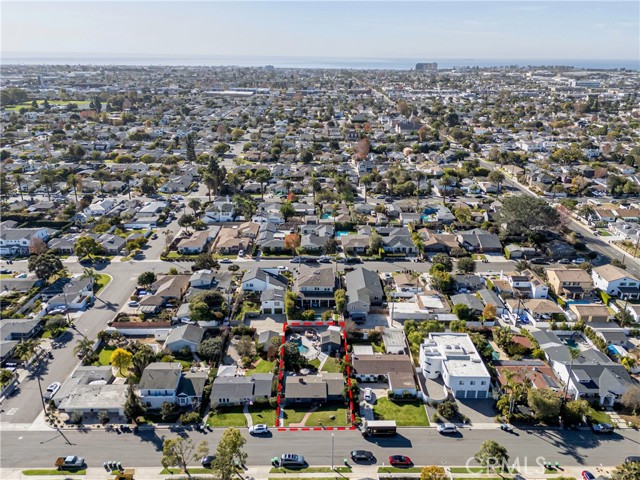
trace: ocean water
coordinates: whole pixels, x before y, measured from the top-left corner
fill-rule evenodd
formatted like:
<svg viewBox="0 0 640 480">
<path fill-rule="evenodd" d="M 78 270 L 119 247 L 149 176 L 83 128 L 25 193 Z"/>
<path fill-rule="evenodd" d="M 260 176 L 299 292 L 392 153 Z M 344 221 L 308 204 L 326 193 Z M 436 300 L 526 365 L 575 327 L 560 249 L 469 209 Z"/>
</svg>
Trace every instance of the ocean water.
<svg viewBox="0 0 640 480">
<path fill-rule="evenodd" d="M 640 70 L 640 59 L 634 59 L 485 59 L 465 58 L 454 59 L 420 58 L 349 58 L 272 56 L 268 57 L 250 56 L 195 56 L 163 55 L 122 55 L 56 54 L 25 54 L 2 52 L 1 63 L 7 65 L 12 64 L 35 65 L 137 65 L 145 66 L 156 65 L 185 66 L 227 66 L 256 67 L 270 65 L 279 68 L 357 69 L 368 70 L 372 69 L 389 70 L 412 70 L 418 62 L 438 62 L 438 69 L 449 69 L 457 67 L 496 67 L 519 66 L 570 66 L 587 69 L 616 69 L 623 68 L 633 70 Z"/>
</svg>

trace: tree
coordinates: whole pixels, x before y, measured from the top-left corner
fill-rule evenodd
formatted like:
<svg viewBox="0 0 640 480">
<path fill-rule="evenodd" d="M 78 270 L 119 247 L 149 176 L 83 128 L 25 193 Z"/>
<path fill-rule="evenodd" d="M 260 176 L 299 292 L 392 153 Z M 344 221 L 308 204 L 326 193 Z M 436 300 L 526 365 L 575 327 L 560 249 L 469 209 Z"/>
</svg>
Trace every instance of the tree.
<svg viewBox="0 0 640 480">
<path fill-rule="evenodd" d="M 142 177 L 140 184 L 140 190 L 143 194 L 148 195 L 154 195 L 157 191 L 157 178 L 149 176 Z"/>
<path fill-rule="evenodd" d="M 7 384 L 14 378 L 14 374 L 15 373 L 10 370 L 6 369 L 0 369 L 0 386 L 5 387 L 3 386 Z"/>
<path fill-rule="evenodd" d="M 28 270 L 34 273 L 39 278 L 46 281 L 53 275 L 64 269 L 63 265 L 60 259 L 51 252 L 47 252 L 39 255 L 30 256 L 28 262 Z"/>
<path fill-rule="evenodd" d="M 197 350 L 198 355 L 204 359 L 209 361 L 213 361 L 219 357 L 222 352 L 222 337 L 212 337 L 207 339 L 206 339 L 199 344 Z"/>
<path fill-rule="evenodd" d="M 505 179 L 505 176 L 501 171 L 497 170 L 493 170 L 489 173 L 488 180 L 497 184 L 497 188 L 498 194 L 500 194 L 502 185 Z"/>
<path fill-rule="evenodd" d="M 562 401 L 557 392 L 548 388 L 536 389 L 532 388 L 528 390 L 527 400 L 528 406 L 534 413 L 536 419 L 541 420 L 556 420 L 560 413 Z"/>
<path fill-rule="evenodd" d="M 373 232 L 369 240 L 369 254 L 373 256 L 378 255 L 380 251 L 383 247 L 383 241 L 381 236 L 377 232 Z"/>
<path fill-rule="evenodd" d="M 250 335 L 244 335 L 240 340 L 236 346 L 236 350 L 241 357 L 252 357 L 255 353 L 255 343 Z"/>
<path fill-rule="evenodd" d="M 328 255 L 337 253 L 338 249 L 338 243 L 334 238 L 330 238 L 328 239 L 327 239 L 322 249 L 325 254 Z"/>
<path fill-rule="evenodd" d="M 287 202 L 283 202 L 280 208 L 280 211 L 283 217 L 285 222 L 287 222 L 291 217 L 295 216 L 296 212 L 296 211 L 291 202 L 289 201 L 285 201 Z"/>
<path fill-rule="evenodd" d="M 118 369 L 120 375 L 124 376 L 123 370 L 127 370 L 131 367 L 133 355 L 128 351 L 122 348 L 118 348 L 110 355 L 110 365 Z"/>
<path fill-rule="evenodd" d="M 178 225 L 181 227 L 188 229 L 195 223 L 196 219 L 193 214 L 183 214 L 178 220 Z"/>
<path fill-rule="evenodd" d="M 42 343 L 42 339 L 35 339 L 31 339 L 23 340 L 15 346 L 14 355 L 18 358 L 25 361 L 29 360 L 38 350 L 41 343 Z"/>
<path fill-rule="evenodd" d="M 17 188 L 18 192 L 20 195 L 21 201 L 24 200 L 23 195 L 22 187 L 22 183 L 24 179 L 22 175 L 18 173 L 14 173 L 13 175 Z"/>
<path fill-rule="evenodd" d="M 457 304 L 453 306 L 453 312 L 457 317 L 460 320 L 465 320 L 465 321 L 470 319 L 470 311 L 469 307 L 465 304 Z"/>
<path fill-rule="evenodd" d="M 261 189 L 261 199 L 264 200 L 264 184 L 266 184 L 271 178 L 271 173 L 268 169 L 264 168 L 259 168 L 258 170 L 257 168 L 255 175 L 255 179 L 260 183 Z"/>
<path fill-rule="evenodd" d="M 190 319 L 195 322 L 212 321 L 216 321 L 221 322 L 224 318 L 227 312 L 227 305 L 224 296 L 220 292 L 211 290 L 203 292 L 197 295 L 190 300 Z"/>
<path fill-rule="evenodd" d="M 225 143 L 220 143 L 214 147 L 214 152 L 219 156 L 221 156 L 231 149 L 230 145 L 229 145 Z"/>
<path fill-rule="evenodd" d="M 452 282 L 451 276 L 448 272 L 440 271 L 434 271 L 430 273 L 430 279 L 431 287 L 440 292 L 444 293 L 450 290 Z"/>
<path fill-rule="evenodd" d="M 457 264 L 457 268 L 458 272 L 463 273 L 470 273 L 474 272 L 476 268 L 476 264 L 473 258 L 469 257 L 463 257 L 458 260 Z"/>
<path fill-rule="evenodd" d="M 173 467 L 180 467 L 189 478 L 192 478 L 188 470 L 188 465 L 208 455 L 209 451 L 208 441 L 204 440 L 196 445 L 192 439 L 178 436 L 174 439 L 165 439 L 163 445 L 163 453 L 162 464 L 164 468 Z"/>
<path fill-rule="evenodd" d="M 634 462 L 626 462 L 616 467 L 612 472 L 611 476 L 611 480 L 638 480 L 640 477 L 640 462 L 636 461 Z"/>
<path fill-rule="evenodd" d="M 146 367 L 150 364 L 156 360 L 156 355 L 153 349 L 149 345 L 140 343 L 132 358 L 132 364 L 136 374 L 141 375 Z"/>
<path fill-rule="evenodd" d="M 289 371 L 298 371 L 306 362 L 305 358 L 301 354 L 297 344 L 294 342 L 286 342 L 282 348 L 282 352 L 284 360 L 285 365 L 285 369 Z"/>
<path fill-rule="evenodd" d="M 129 422 L 135 422 L 138 417 L 144 415 L 146 409 L 142 402 L 140 398 L 136 393 L 133 383 L 130 381 L 128 385 L 127 396 L 124 407 L 124 413 Z"/>
<path fill-rule="evenodd" d="M 204 252 L 196 256 L 193 266 L 194 270 L 217 270 L 220 266 L 218 261 L 209 253 Z"/>
<path fill-rule="evenodd" d="M 483 466 L 496 470 L 496 466 L 501 468 L 508 462 L 509 456 L 505 447 L 492 440 L 488 440 L 483 442 L 479 451 L 474 455 L 474 459 Z"/>
<path fill-rule="evenodd" d="M 154 272 L 150 271 L 146 271 L 139 275 L 137 279 L 137 284 L 143 287 L 148 287 L 152 285 L 156 280 L 156 275 Z"/>
<path fill-rule="evenodd" d="M 32 237 L 30 241 L 29 250 L 30 255 L 39 255 L 47 252 L 48 248 L 47 244 L 39 237 Z"/>
<path fill-rule="evenodd" d="M 91 259 L 92 257 L 101 253 L 104 251 L 103 247 L 93 238 L 89 236 L 82 236 L 74 243 L 74 250 L 76 254 L 79 258 L 89 257 Z"/>
<path fill-rule="evenodd" d="M 443 467 L 434 465 L 426 466 L 422 468 L 420 476 L 420 480 L 446 480 L 447 476 L 445 471 Z"/>
<path fill-rule="evenodd" d="M 637 415 L 637 412 L 640 411 L 640 386 L 633 386 L 628 388 L 626 392 L 622 395 L 621 402 L 624 406 L 632 411 L 633 415 Z"/>
<path fill-rule="evenodd" d="M 497 309 L 495 305 L 490 303 L 489 303 L 487 304 L 486 304 L 482 312 L 482 316 L 485 321 L 489 321 L 494 320 L 497 316 Z"/>
<path fill-rule="evenodd" d="M 334 293 L 334 298 L 336 306 L 336 310 L 340 313 L 342 313 L 343 312 L 346 305 L 346 293 L 344 289 L 337 289 Z"/>
<path fill-rule="evenodd" d="M 197 159 L 196 154 L 195 148 L 196 138 L 196 133 L 191 133 L 185 137 L 186 160 L 189 162 L 195 163 Z"/>
<path fill-rule="evenodd" d="M 196 213 L 201 209 L 202 205 L 199 199 L 193 198 L 188 201 L 188 207 L 190 208 Z"/>
<path fill-rule="evenodd" d="M 160 410 L 160 414 L 163 421 L 166 422 L 171 421 L 176 413 L 176 407 L 175 403 L 166 401 L 162 403 Z"/>
<path fill-rule="evenodd" d="M 74 345 L 73 353 L 79 357 L 83 359 L 89 356 L 93 353 L 93 344 L 96 343 L 88 338 L 81 338 L 75 346 Z"/>
<path fill-rule="evenodd" d="M 590 408 L 589 403 L 585 400 L 573 400 L 566 403 L 563 410 L 562 415 L 563 422 L 567 425 L 575 425 L 581 422 L 583 417 L 589 412 Z"/>
<path fill-rule="evenodd" d="M 553 228 L 559 225 L 559 213 L 543 199 L 526 195 L 517 195 L 506 198 L 502 202 L 502 207 L 498 214 L 498 221 L 509 234 L 517 235 L 528 234 L 543 228 Z"/>
<path fill-rule="evenodd" d="M 284 239 L 284 247 L 285 249 L 293 251 L 297 253 L 300 248 L 301 240 L 301 236 L 296 233 L 289 233 Z"/>
<path fill-rule="evenodd" d="M 245 445 L 246 440 L 242 435 L 239 429 L 231 427 L 225 430 L 219 443 L 216 450 L 216 456 L 211 466 L 219 480 L 230 480 L 236 475 L 237 469 L 237 465 L 244 465 L 247 458 L 247 453 L 241 448 Z"/>
<path fill-rule="evenodd" d="M 444 266 L 444 271 L 451 272 L 453 269 L 453 260 L 447 254 L 443 253 L 439 253 L 435 255 L 431 258 L 432 264 L 440 264 Z"/>
</svg>

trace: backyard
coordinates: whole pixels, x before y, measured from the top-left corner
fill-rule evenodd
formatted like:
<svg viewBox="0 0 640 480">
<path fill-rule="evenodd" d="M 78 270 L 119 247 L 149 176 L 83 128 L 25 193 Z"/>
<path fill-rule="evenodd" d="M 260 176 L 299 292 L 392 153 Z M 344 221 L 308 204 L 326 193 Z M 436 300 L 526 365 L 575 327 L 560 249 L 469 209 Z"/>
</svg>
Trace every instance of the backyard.
<svg viewBox="0 0 640 480">
<path fill-rule="evenodd" d="M 421 402 L 406 402 L 396 403 L 384 398 L 379 398 L 374 406 L 374 414 L 377 420 L 395 420 L 398 426 L 430 426 L 424 406 Z"/>
<path fill-rule="evenodd" d="M 349 424 L 347 417 L 347 409 L 342 406 L 327 405 L 318 408 L 310 415 L 304 425 L 310 427 L 325 426 L 348 426 Z M 311 409 L 310 407 L 297 406 L 284 409 L 285 426 L 289 426 L 292 424 L 300 424 L 305 416 Z"/>
<path fill-rule="evenodd" d="M 273 372 L 274 367 L 275 363 L 271 361 L 267 361 L 261 358 L 255 365 L 254 367 L 246 370 L 246 375 L 249 376 L 255 373 L 269 373 Z"/>
<path fill-rule="evenodd" d="M 321 370 L 321 371 L 331 373 L 341 373 L 341 365 L 340 361 L 336 362 L 335 359 L 330 357 L 325 362 Z"/>
</svg>

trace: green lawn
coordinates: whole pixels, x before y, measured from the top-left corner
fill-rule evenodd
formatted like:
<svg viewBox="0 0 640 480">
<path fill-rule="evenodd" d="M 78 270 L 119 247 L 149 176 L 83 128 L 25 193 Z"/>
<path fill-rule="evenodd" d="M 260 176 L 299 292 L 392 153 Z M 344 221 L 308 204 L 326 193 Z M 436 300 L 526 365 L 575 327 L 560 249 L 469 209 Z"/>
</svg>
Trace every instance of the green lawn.
<svg viewBox="0 0 640 480">
<path fill-rule="evenodd" d="M 98 274 L 98 277 L 95 282 L 94 287 L 94 294 L 97 294 L 96 295 L 102 291 L 106 285 L 110 282 L 112 278 L 110 275 L 104 274 Z"/>
<path fill-rule="evenodd" d="M 269 473 L 288 473 L 292 472 L 311 473 L 330 473 L 333 471 L 341 473 L 351 473 L 352 471 L 351 467 L 341 466 L 337 466 L 332 471 L 331 467 L 310 467 L 293 469 L 289 468 L 275 467 L 270 469 Z"/>
<path fill-rule="evenodd" d="M 273 370 L 275 363 L 271 362 L 261 359 L 256 365 L 255 367 L 247 370 L 246 373 L 247 376 L 251 376 L 255 373 L 269 373 L 273 372 Z"/>
<path fill-rule="evenodd" d="M 213 427 L 246 427 L 246 419 L 243 413 L 243 407 L 228 407 L 217 413 L 210 413 L 207 424 Z M 255 405 L 248 408 L 254 424 L 262 423 L 272 427 L 275 423 L 275 409 L 268 405 Z"/>
<path fill-rule="evenodd" d="M 611 236 L 611 234 L 608 230 L 604 229 L 600 228 L 602 229 L 597 229 L 597 230 L 600 234 L 600 236 Z"/>
<path fill-rule="evenodd" d="M 486 467 L 478 466 L 470 466 L 468 467 L 463 466 L 459 467 L 450 467 L 451 473 L 466 474 L 478 473 L 479 474 L 489 474 L 494 472 Z M 513 474 L 517 473 L 517 469 L 512 469 L 509 473 L 513 473 Z"/>
<path fill-rule="evenodd" d="M 598 423 L 596 424 L 604 423 L 613 424 L 611 417 L 607 413 L 602 411 L 598 411 L 592 408 L 591 407 L 586 415 L 591 419 L 592 423 Z"/>
<path fill-rule="evenodd" d="M 68 470 L 46 469 L 29 469 L 27 470 L 23 470 L 22 474 L 26 476 L 36 476 L 63 475 L 86 475 L 86 469 L 80 470 Z"/>
<path fill-rule="evenodd" d="M 429 426 L 427 415 L 423 404 L 418 402 L 412 403 L 408 402 L 396 403 L 384 398 L 379 398 L 374 406 L 374 412 L 376 419 L 387 420 L 395 420 L 398 426 Z"/>
<path fill-rule="evenodd" d="M 8 279 L 13 278 L 13 274 L 0 274 L 0 279 Z"/>
<path fill-rule="evenodd" d="M 319 359 L 316 358 L 308 362 L 309 364 L 317 369 L 319 369 L 321 363 Z"/>
<path fill-rule="evenodd" d="M 255 313 L 260 313 L 260 306 L 256 303 L 249 301 L 243 301 L 241 308 L 236 315 L 236 319 L 240 320 L 244 319 L 245 315 L 252 312 Z"/>
<path fill-rule="evenodd" d="M 343 407 L 329 406 L 325 406 L 320 408 L 309 417 L 305 425 L 310 427 L 321 426 L 347 426 L 351 424 L 347 420 L 347 409 Z M 335 417 L 332 420 L 331 417 Z"/>
<path fill-rule="evenodd" d="M 187 471 L 191 474 L 213 474 L 213 470 L 201 467 L 189 467 Z M 167 468 L 163 469 L 160 473 L 161 475 L 170 474 L 179 474 L 183 473 L 182 469 L 173 467 L 171 468 Z"/>
<path fill-rule="evenodd" d="M 99 358 L 98 362 L 100 366 L 106 366 L 110 365 L 110 358 L 112 354 L 115 350 L 115 348 L 103 348 L 99 353 Z"/>
<path fill-rule="evenodd" d="M 384 467 L 379 467 L 377 471 L 379 473 L 419 473 L 422 471 L 422 467 L 409 467 L 403 468 L 386 466 Z"/>
<path fill-rule="evenodd" d="M 341 363 L 339 362 L 335 362 L 335 358 L 329 357 L 325 362 L 322 368 L 323 373 L 324 372 L 335 373 L 340 373 L 341 371 Z"/>
</svg>

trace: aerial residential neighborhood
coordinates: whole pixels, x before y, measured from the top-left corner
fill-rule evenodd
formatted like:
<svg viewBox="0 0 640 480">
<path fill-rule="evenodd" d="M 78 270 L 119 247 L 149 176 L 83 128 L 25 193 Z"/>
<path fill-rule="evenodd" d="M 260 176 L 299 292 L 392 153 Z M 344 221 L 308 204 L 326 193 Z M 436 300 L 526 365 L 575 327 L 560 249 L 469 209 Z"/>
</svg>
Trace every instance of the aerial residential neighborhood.
<svg viewBox="0 0 640 480">
<path fill-rule="evenodd" d="M 272 66 L 115 65 L 2 63 L 0 123 L 0 478 L 64 476 L 87 479 L 242 478 L 335 478 L 355 478 L 621 480 L 640 479 L 640 171 L 640 81 L 637 70 L 624 67 L 446 65 L 429 60 L 404 68 L 307 68 Z"/>
</svg>

